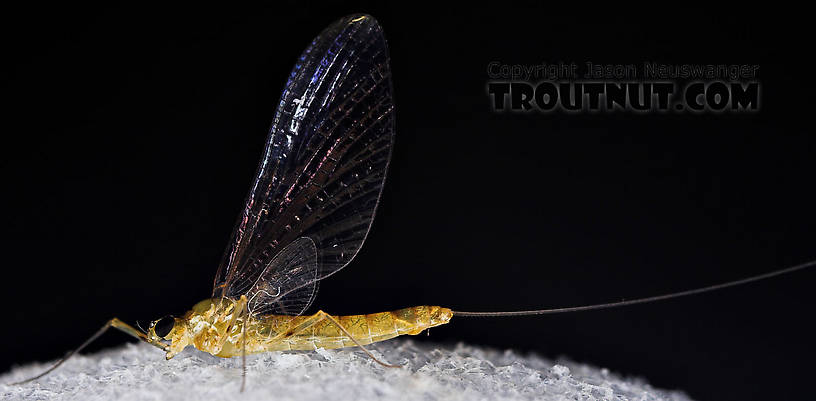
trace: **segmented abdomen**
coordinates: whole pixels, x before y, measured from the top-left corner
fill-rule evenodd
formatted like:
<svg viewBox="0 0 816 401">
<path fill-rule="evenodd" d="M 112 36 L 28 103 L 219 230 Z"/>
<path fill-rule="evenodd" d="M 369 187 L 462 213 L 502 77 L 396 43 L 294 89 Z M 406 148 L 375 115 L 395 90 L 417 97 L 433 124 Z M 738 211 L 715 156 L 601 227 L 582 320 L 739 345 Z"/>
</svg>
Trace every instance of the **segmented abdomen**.
<svg viewBox="0 0 816 401">
<path fill-rule="evenodd" d="M 417 335 L 425 329 L 447 323 L 452 315 L 451 309 L 435 306 L 417 306 L 393 311 L 362 315 L 333 316 L 360 344 L 364 345 L 393 338 L 402 335 Z M 299 332 L 295 331 L 298 326 L 306 322 L 314 316 L 300 316 L 295 318 L 280 316 L 268 316 L 267 320 L 271 333 L 292 332 L 292 336 L 265 344 L 266 351 L 291 350 L 313 350 L 319 348 L 331 349 L 355 346 L 354 342 L 338 327 L 327 318 Z"/>
</svg>

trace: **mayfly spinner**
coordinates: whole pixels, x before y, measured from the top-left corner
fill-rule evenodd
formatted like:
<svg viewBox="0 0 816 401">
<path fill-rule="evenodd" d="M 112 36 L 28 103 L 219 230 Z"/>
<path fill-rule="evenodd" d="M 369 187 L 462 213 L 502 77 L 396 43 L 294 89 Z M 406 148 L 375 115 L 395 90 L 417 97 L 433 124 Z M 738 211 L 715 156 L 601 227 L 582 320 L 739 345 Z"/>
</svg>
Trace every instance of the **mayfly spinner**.
<svg viewBox="0 0 816 401">
<path fill-rule="evenodd" d="M 244 356 L 244 384 L 246 371 L 245 354 L 284 350 L 309 350 L 357 346 L 383 366 L 393 366 L 377 359 L 363 346 L 403 335 L 415 335 L 429 328 L 448 323 L 453 316 L 506 316 L 570 312 L 642 303 L 703 292 L 753 281 L 809 267 L 813 262 L 725 284 L 644 299 L 571 308 L 508 312 L 461 312 L 438 306 L 416 306 L 389 312 L 337 317 L 321 311 L 304 316 L 316 295 L 319 281 L 339 271 L 353 260 L 368 234 L 382 190 L 394 140 L 394 109 L 388 51 L 380 25 L 369 15 L 354 15 L 343 18 L 325 29 L 301 55 L 289 76 L 270 129 L 261 161 L 230 241 L 216 274 L 211 297 L 197 304 L 183 316 L 165 317 L 152 322 L 144 332 L 114 318 L 94 335 L 44 373 L 23 382 L 34 380 L 53 370 L 112 326 L 164 351 L 168 360 L 190 345 L 219 357 Z"/>
</svg>

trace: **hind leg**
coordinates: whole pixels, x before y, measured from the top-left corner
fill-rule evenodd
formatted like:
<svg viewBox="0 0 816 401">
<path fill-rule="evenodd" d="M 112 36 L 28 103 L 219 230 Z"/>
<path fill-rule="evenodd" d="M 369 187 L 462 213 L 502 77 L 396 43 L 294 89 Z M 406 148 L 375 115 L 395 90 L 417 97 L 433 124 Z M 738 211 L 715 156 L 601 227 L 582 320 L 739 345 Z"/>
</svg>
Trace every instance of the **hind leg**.
<svg viewBox="0 0 816 401">
<path fill-rule="evenodd" d="M 377 363 L 385 367 L 401 367 L 398 365 L 389 364 L 378 359 L 357 340 L 352 335 L 337 319 L 321 310 L 309 317 L 298 325 L 279 335 L 274 337 L 273 340 L 283 340 L 303 332 L 314 326 L 314 325 L 326 320 L 335 326 L 349 339 L 358 347 Z"/>
</svg>

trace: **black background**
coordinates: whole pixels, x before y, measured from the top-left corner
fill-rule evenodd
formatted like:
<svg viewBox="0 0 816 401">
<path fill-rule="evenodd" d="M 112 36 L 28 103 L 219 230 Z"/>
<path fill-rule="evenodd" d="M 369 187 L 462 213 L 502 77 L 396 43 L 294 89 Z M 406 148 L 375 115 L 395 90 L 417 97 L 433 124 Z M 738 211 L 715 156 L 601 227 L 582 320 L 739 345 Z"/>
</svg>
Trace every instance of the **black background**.
<svg viewBox="0 0 816 401">
<path fill-rule="evenodd" d="M 145 7 L 65 8 L 37 7 L 7 11 L 3 17 L 4 95 L 2 162 L 2 239 L 4 301 L 0 345 L 3 370 L 27 361 L 52 359 L 80 343 L 113 315 L 131 322 L 182 312 L 210 294 L 213 276 L 254 171 L 282 86 L 298 55 L 321 29 L 344 14 L 363 11 L 374 15 L 384 27 L 391 52 L 397 111 L 397 142 L 383 198 L 367 243 L 349 268 L 323 282 L 316 305 L 333 314 L 368 313 L 421 304 L 437 304 L 463 310 L 507 310 L 589 304 L 654 295 L 758 274 L 813 258 L 815 145 L 811 123 L 813 86 L 804 62 L 807 23 L 756 15 L 601 12 L 593 16 L 580 9 L 557 13 L 546 8 L 437 8 L 407 4 L 367 6 L 277 5 L 266 8 Z M 543 317 L 488 319 L 457 318 L 416 341 L 463 342 L 573 359 L 644 377 L 656 387 L 678 389 L 703 400 L 804 399 L 812 393 L 814 270 L 691 298 L 620 309 Z M 495 113 L 489 108 L 486 68 L 491 60 L 513 65 L 545 62 L 759 64 L 763 108 L 755 114 Z M 125 335 L 111 333 L 90 348 L 94 350 L 127 341 Z"/>
</svg>

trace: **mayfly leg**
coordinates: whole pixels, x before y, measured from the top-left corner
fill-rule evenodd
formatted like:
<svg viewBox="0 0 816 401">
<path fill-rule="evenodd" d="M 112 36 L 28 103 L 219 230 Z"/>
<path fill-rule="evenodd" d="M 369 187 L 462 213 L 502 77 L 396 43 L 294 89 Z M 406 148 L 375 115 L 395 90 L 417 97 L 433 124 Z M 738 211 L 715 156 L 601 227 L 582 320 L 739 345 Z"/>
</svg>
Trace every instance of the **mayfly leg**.
<svg viewBox="0 0 816 401">
<path fill-rule="evenodd" d="M 246 365 L 246 328 L 248 321 L 248 317 L 249 319 L 248 313 L 245 313 L 244 321 L 242 325 L 241 345 L 242 349 L 242 379 L 241 383 L 240 392 L 244 391 L 246 379 L 247 370 Z M 247 310 L 245 306 L 245 311 Z"/>
<path fill-rule="evenodd" d="M 318 311 L 315 315 L 310 316 L 307 320 L 300 324 L 296 327 L 283 335 L 277 337 L 285 338 L 293 336 L 308 329 L 318 323 L 324 320 L 327 320 L 337 327 L 358 347 L 363 351 L 372 359 L 379 364 L 385 367 L 394 368 L 398 368 L 402 366 L 389 364 L 380 360 L 371 353 L 367 348 L 357 341 L 349 331 L 332 316 L 322 311 Z"/>
<path fill-rule="evenodd" d="M 322 313 L 326 319 L 327 319 L 340 329 L 353 343 L 361 349 L 371 358 L 376 362 L 381 365 L 385 367 L 394 368 L 399 368 L 402 366 L 398 365 L 389 364 L 378 359 L 367 349 L 355 339 L 347 329 L 343 326 L 333 317 L 325 312 L 320 311 L 317 313 Z"/>
<path fill-rule="evenodd" d="M 242 334 L 241 338 L 242 346 L 242 380 L 240 389 L 240 393 L 244 391 L 246 379 L 247 370 L 246 365 L 246 324 L 244 324 L 242 328 Z"/>
<path fill-rule="evenodd" d="M 169 348 L 164 344 L 153 342 L 143 333 L 117 318 L 113 318 L 77 348 L 66 353 L 64 357 L 59 360 L 56 364 L 44 372 L 31 378 L 10 384 L 11 385 L 17 385 L 22 384 L 36 380 L 48 374 L 60 366 L 75 354 L 79 352 L 107 331 L 111 327 L 115 328 L 143 341 L 147 343 L 155 346 L 167 352 Z"/>
</svg>

